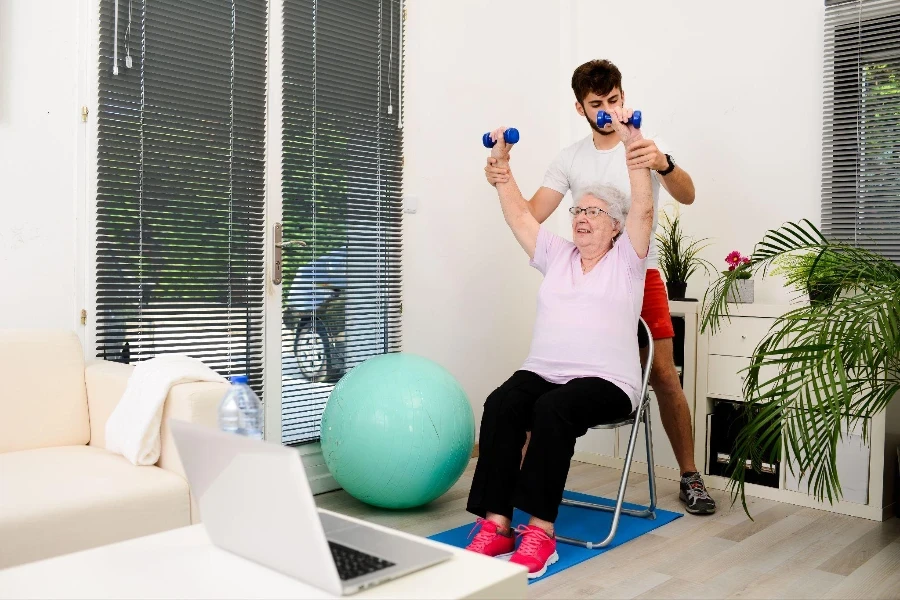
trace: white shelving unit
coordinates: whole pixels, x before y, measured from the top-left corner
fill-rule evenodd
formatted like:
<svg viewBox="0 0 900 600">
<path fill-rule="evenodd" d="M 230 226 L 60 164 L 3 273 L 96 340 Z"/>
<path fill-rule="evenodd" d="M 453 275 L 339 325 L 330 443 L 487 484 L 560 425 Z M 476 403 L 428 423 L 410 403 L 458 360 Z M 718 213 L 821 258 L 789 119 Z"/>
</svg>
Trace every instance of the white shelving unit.
<svg viewBox="0 0 900 600">
<path fill-rule="evenodd" d="M 777 488 L 749 483 L 745 487 L 748 495 L 880 521 L 893 516 L 893 496 L 894 472 L 897 468 L 897 448 L 900 443 L 900 399 L 895 398 L 885 411 L 870 420 L 868 439 L 864 440 L 859 429 L 846 433 L 838 449 L 838 471 L 844 494 L 842 500 L 833 504 L 818 501 L 806 492 L 806 482 L 799 482 L 785 465 L 781 469 Z M 742 394 L 744 374 L 738 373 L 749 365 L 752 352 L 778 317 L 795 307 L 781 305 L 739 304 L 730 306 L 731 318 L 716 335 L 697 333 L 697 361 L 694 420 L 695 462 L 706 470 L 704 478 L 709 488 L 724 490 L 729 482 L 727 478 L 708 474 L 707 419 L 717 400 L 744 401 Z"/>
</svg>

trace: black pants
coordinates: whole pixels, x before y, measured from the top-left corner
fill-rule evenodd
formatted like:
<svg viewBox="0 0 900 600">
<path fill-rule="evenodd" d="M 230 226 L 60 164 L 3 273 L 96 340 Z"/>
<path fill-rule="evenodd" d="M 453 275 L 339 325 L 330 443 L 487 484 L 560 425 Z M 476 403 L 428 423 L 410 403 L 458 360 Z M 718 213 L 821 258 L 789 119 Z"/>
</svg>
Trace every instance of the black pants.
<svg viewBox="0 0 900 600">
<path fill-rule="evenodd" d="M 533 372 L 520 370 L 490 395 L 485 402 L 479 439 L 479 455 L 467 505 L 467 511 L 482 517 L 488 512 L 511 517 L 514 506 L 539 519 L 555 523 L 577 437 L 585 434 L 590 427 L 626 417 L 632 412 L 631 402 L 627 394 L 611 382 L 598 378 L 579 378 L 562 385 L 548 382 Z M 526 438 L 526 431 L 531 431 L 531 440 L 520 471 L 521 452 Z"/>
</svg>

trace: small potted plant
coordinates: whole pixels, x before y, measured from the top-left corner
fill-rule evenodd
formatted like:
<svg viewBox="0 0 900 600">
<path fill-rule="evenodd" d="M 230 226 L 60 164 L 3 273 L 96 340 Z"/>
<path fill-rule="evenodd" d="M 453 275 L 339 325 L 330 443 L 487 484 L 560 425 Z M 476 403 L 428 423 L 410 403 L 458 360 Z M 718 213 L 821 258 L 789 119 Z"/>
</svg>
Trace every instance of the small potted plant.
<svg viewBox="0 0 900 600">
<path fill-rule="evenodd" d="M 840 278 L 836 278 L 833 273 L 835 261 L 834 254 L 826 248 L 821 250 L 805 251 L 782 255 L 771 262 L 775 268 L 770 272 L 774 275 L 780 275 L 784 277 L 786 286 L 807 293 L 811 304 L 816 305 L 826 305 L 831 303 L 844 283 Z"/>
<path fill-rule="evenodd" d="M 728 270 L 721 273 L 724 275 L 733 275 L 735 280 L 729 291 L 728 298 L 728 302 L 735 303 L 754 303 L 754 283 L 751 277 L 752 274 L 750 257 L 742 256 L 739 251 L 735 250 L 726 256 L 725 261 L 729 266 Z"/>
<path fill-rule="evenodd" d="M 670 217 L 669 213 L 663 212 L 660 222 L 661 232 L 656 235 L 658 252 L 659 268 L 666 281 L 667 294 L 670 300 L 684 300 L 686 294 L 687 282 L 691 275 L 701 269 L 708 274 L 712 265 L 707 261 L 699 257 L 699 253 L 708 245 L 701 245 L 706 239 L 692 240 L 684 235 L 681 228 L 680 216 Z"/>
</svg>

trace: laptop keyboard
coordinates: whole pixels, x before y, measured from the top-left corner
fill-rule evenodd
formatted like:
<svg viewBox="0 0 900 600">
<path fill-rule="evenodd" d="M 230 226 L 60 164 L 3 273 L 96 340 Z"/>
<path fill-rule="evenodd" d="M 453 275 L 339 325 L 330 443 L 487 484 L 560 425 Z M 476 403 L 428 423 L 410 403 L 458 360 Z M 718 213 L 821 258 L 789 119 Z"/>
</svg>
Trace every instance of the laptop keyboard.
<svg viewBox="0 0 900 600">
<path fill-rule="evenodd" d="M 331 552 L 341 580 L 345 581 L 393 566 L 396 564 L 336 543 L 329 541 Z"/>
</svg>

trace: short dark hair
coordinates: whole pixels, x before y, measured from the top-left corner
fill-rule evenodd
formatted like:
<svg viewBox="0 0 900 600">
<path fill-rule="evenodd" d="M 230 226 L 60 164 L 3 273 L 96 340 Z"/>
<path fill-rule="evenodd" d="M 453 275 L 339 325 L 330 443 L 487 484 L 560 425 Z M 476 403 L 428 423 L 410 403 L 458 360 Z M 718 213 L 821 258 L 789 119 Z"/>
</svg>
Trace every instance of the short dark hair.
<svg viewBox="0 0 900 600">
<path fill-rule="evenodd" d="M 616 88 L 622 91 L 622 75 L 618 68 L 610 61 L 604 60 L 591 60 L 581 65 L 574 71 L 571 83 L 577 102 L 582 103 L 588 94 L 593 93 L 603 97 Z"/>
</svg>

